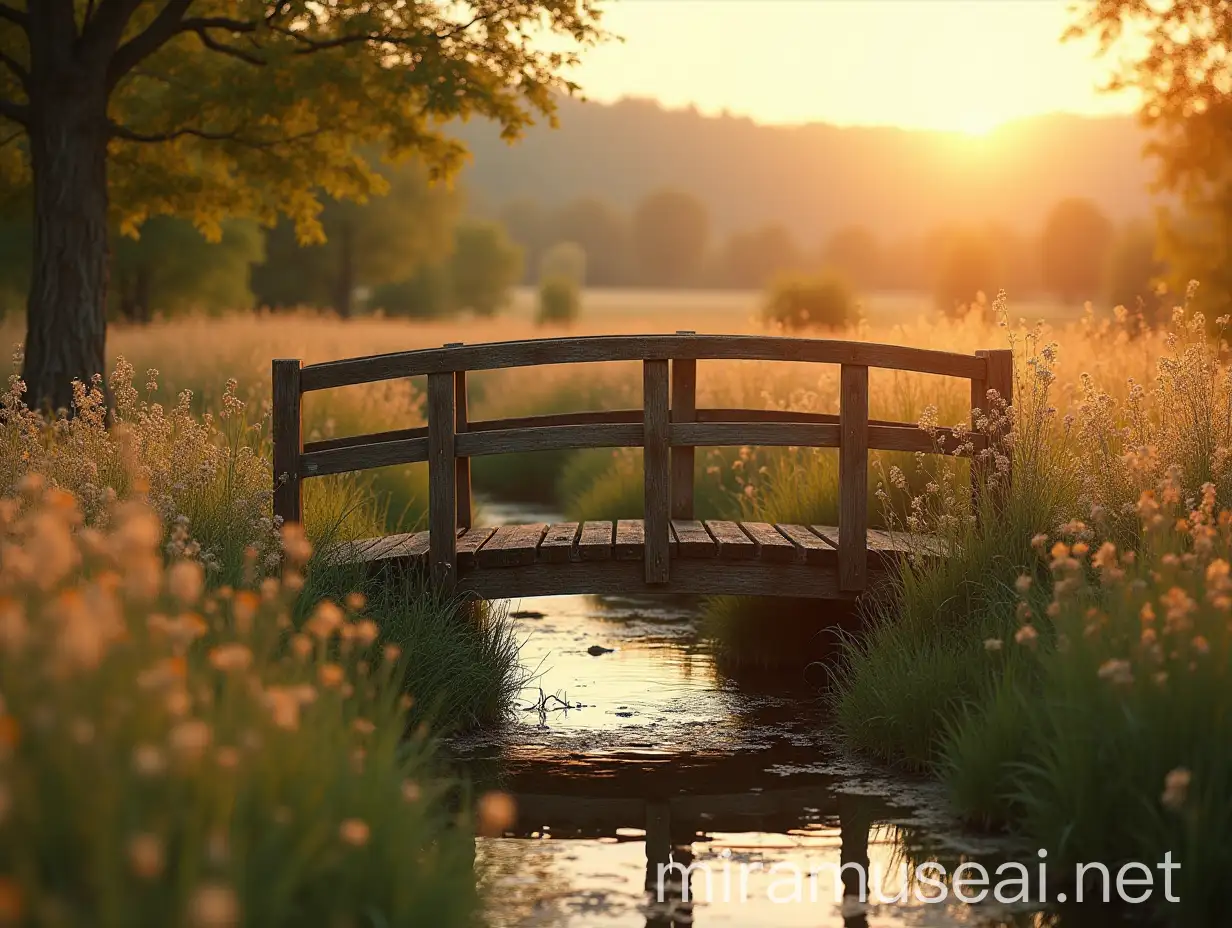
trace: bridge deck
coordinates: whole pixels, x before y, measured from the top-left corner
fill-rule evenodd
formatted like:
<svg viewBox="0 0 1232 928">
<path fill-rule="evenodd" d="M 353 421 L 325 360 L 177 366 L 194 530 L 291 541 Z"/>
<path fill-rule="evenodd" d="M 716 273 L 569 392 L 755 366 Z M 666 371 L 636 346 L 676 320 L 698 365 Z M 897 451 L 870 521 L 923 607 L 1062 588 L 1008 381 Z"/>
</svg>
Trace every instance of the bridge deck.
<svg viewBox="0 0 1232 928">
<path fill-rule="evenodd" d="M 458 588 L 486 600 L 575 593 L 618 594 L 638 591 L 695 594 L 781 596 L 834 599 L 855 597 L 855 592 L 841 590 L 838 580 L 838 528 L 831 526 L 809 526 L 750 522 L 673 520 L 671 526 L 669 582 L 647 586 L 644 576 L 644 523 L 640 520 L 474 527 L 459 531 L 457 543 Z M 372 571 L 391 566 L 427 571 L 429 554 L 429 533 L 425 531 L 357 541 L 338 553 L 340 561 L 366 564 Z M 871 529 L 867 530 L 867 555 L 870 572 L 883 571 L 903 556 L 934 557 L 944 554 L 939 538 Z"/>
</svg>

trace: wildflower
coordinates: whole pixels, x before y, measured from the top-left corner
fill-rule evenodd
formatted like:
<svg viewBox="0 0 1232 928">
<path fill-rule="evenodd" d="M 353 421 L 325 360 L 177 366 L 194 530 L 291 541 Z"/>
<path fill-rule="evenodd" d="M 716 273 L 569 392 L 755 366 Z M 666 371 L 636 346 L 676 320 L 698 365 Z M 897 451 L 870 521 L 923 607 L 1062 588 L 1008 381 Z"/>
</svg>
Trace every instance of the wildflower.
<svg viewBox="0 0 1232 928">
<path fill-rule="evenodd" d="M 384 659 L 390 663 L 396 663 L 400 658 L 403 650 L 398 646 L 394 644 L 386 644 L 383 650 Z"/>
<path fill-rule="evenodd" d="M 217 670 L 224 672 L 234 672 L 246 670 L 253 663 L 253 655 L 251 650 L 243 644 L 235 643 L 229 643 L 218 646 L 209 652 L 209 659 L 212 666 Z"/>
<path fill-rule="evenodd" d="M 243 590 L 236 593 L 233 599 L 231 608 L 236 630 L 242 635 L 246 635 L 250 632 L 253 619 L 257 613 L 259 602 L 257 595 L 247 590 Z"/>
<path fill-rule="evenodd" d="M 166 573 L 166 586 L 169 594 L 185 607 L 195 604 L 200 599 L 204 586 L 204 573 L 200 564 L 192 561 L 178 561 L 169 568 Z"/>
<path fill-rule="evenodd" d="M 984 641 L 984 647 L 986 651 L 993 652 L 998 652 L 1002 650 L 1003 646 L 1003 640 L 996 638 L 989 638 Z"/>
<path fill-rule="evenodd" d="M 185 760 L 192 761 L 199 759 L 209 745 L 212 738 L 212 731 L 207 723 L 198 719 L 191 719 L 177 724 L 171 731 L 169 735 L 169 741 L 171 749 Z"/>
<path fill-rule="evenodd" d="M 230 770 L 238 767 L 240 760 L 240 755 L 238 750 L 232 746 L 224 746 L 219 748 L 215 754 L 215 761 L 219 767 Z"/>
<path fill-rule="evenodd" d="M 1032 584 L 1032 578 L 1028 575 L 1019 575 L 1015 582 L 1015 588 L 1019 594 L 1026 594 Z"/>
<path fill-rule="evenodd" d="M 159 748 L 150 744 L 140 744 L 133 750 L 133 769 L 140 775 L 146 777 L 156 776 L 164 771 L 166 766 L 165 757 Z"/>
<path fill-rule="evenodd" d="M 1210 647 L 1208 640 L 1203 635 L 1197 635 L 1192 639 L 1191 644 L 1194 650 L 1201 655 L 1205 655 L 1209 653 Z"/>
<path fill-rule="evenodd" d="M 1036 534 L 1031 540 L 1031 547 L 1037 551 L 1042 552 L 1044 547 L 1047 543 L 1049 537 L 1045 534 Z"/>
<path fill-rule="evenodd" d="M 318 678 L 320 683 L 327 688 L 332 688 L 340 686 L 344 680 L 344 672 L 341 666 L 335 663 L 325 663 L 320 666 L 318 670 Z"/>
<path fill-rule="evenodd" d="M 7 818 L 12 808 L 12 801 L 11 792 L 7 784 L 0 782 L 0 825 L 2 825 Z"/>
<path fill-rule="evenodd" d="M 1152 603 L 1148 602 L 1143 604 L 1139 613 L 1140 620 L 1142 624 L 1147 625 L 1154 623 L 1156 616 Z"/>
<path fill-rule="evenodd" d="M 407 802 L 415 802 L 419 800 L 422 794 L 421 788 L 417 782 L 408 779 L 403 781 L 401 788 L 403 800 Z"/>
<path fill-rule="evenodd" d="M 1196 608 L 1196 604 L 1186 591 L 1175 585 L 1159 598 L 1166 609 L 1165 628 L 1169 631 L 1186 631 L 1192 624 L 1189 616 Z"/>
<path fill-rule="evenodd" d="M 1098 678 L 1116 685 L 1131 685 L 1134 681 L 1132 667 L 1128 661 L 1119 659 L 1109 659 L 1100 666 L 1097 672 Z"/>
<path fill-rule="evenodd" d="M 282 527 L 281 535 L 283 550 L 289 562 L 294 565 L 299 566 L 305 564 L 311 555 L 312 547 L 308 541 L 302 527 L 293 522 Z"/>
<path fill-rule="evenodd" d="M 295 634 L 290 641 L 290 646 L 294 654 L 301 659 L 307 658 L 311 653 L 313 649 L 313 644 L 311 639 L 302 634 Z"/>
<path fill-rule="evenodd" d="M 354 629 L 354 637 L 361 645 L 366 646 L 370 645 L 375 641 L 379 634 L 379 629 L 374 621 L 365 619 L 355 624 Z"/>
<path fill-rule="evenodd" d="M 0 759 L 20 743 L 21 730 L 18 721 L 10 714 L 4 713 L 0 706 Z"/>
<path fill-rule="evenodd" d="M 480 797 L 477 808 L 477 823 L 479 833 L 485 837 L 499 837 L 502 833 L 513 825 L 516 819 L 516 804 L 509 794 L 497 791 L 491 791 Z"/>
<path fill-rule="evenodd" d="M 1169 772 L 1165 778 L 1165 787 L 1161 797 L 1161 802 L 1164 807 L 1177 812 L 1185 805 L 1192 777 L 1188 769 L 1178 767 Z"/>
<path fill-rule="evenodd" d="M 352 723 L 352 729 L 360 734 L 367 735 L 372 733 L 375 729 L 374 723 L 370 720 L 363 718 L 356 718 Z"/>
<path fill-rule="evenodd" d="M 1038 640 L 1038 633 L 1034 626 L 1028 624 L 1020 627 L 1015 634 L 1015 641 L 1020 645 L 1030 648 L 1034 648 Z"/>
<path fill-rule="evenodd" d="M 240 923 L 240 906 L 238 898 L 231 887 L 220 884 L 208 884 L 198 888 L 190 899 L 188 905 L 189 924 L 195 928 L 232 928 Z"/>
<path fill-rule="evenodd" d="M 342 626 L 344 615 L 337 605 L 328 600 L 323 600 L 316 608 L 313 615 L 305 624 L 306 629 L 319 639 L 325 640 L 338 631 Z"/>
<path fill-rule="evenodd" d="M 92 722 L 86 719 L 79 718 L 73 720 L 70 725 L 70 735 L 73 741 L 79 745 L 87 745 L 93 741 L 95 734 L 95 728 Z"/>
<path fill-rule="evenodd" d="M 351 592 L 346 596 L 345 601 L 346 608 L 353 612 L 357 612 L 363 609 L 366 603 L 366 598 L 363 593 L 355 592 Z"/>
<path fill-rule="evenodd" d="M 20 885 L 7 876 L 0 876 L 0 926 L 9 926 L 21 924 L 25 914 L 23 897 Z"/>
<path fill-rule="evenodd" d="M 153 880 L 162 874 L 165 863 L 165 854 L 162 840 L 156 835 L 147 832 L 135 835 L 128 841 L 127 850 L 128 860 L 134 874 L 144 880 Z"/>
<path fill-rule="evenodd" d="M 339 825 L 339 836 L 345 843 L 357 847 L 361 847 L 368 843 L 370 836 L 370 826 L 362 820 L 357 818 L 348 818 Z"/>
<path fill-rule="evenodd" d="M 7 651 L 14 655 L 19 654 L 23 650 L 28 638 L 29 628 L 22 606 L 16 601 L 9 597 L 0 597 L 0 650 Z"/>
</svg>

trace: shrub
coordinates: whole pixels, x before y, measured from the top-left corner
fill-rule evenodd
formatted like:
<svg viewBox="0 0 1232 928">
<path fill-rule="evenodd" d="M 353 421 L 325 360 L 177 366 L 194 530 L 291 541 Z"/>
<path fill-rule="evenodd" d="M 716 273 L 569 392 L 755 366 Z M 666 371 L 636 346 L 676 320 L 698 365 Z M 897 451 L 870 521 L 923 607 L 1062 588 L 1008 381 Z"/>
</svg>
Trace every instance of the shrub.
<svg viewBox="0 0 1232 928">
<path fill-rule="evenodd" d="M 560 276 L 552 276 L 543 280 L 539 289 L 539 303 L 537 321 L 539 325 L 568 325 L 576 320 L 580 314 L 581 304 L 581 295 L 577 283 L 568 277 Z"/>
<path fill-rule="evenodd" d="M 71 495 L 30 475 L 21 484 L 22 497 L 0 503 L 0 668 L 0 898 L 14 923 L 332 926 L 358 917 L 383 925 L 470 925 L 477 907 L 472 870 L 473 842 L 467 822 L 448 812 L 447 789 L 431 770 L 431 749 L 421 733 L 406 740 L 405 657 L 380 643 L 359 599 L 318 605 L 300 633 L 291 628 L 290 608 L 303 581 L 296 570 L 310 550 L 301 536 L 288 535 L 285 577 L 252 587 L 206 593 L 201 565 L 179 560 L 164 571 L 160 521 L 147 505 L 132 501 L 111 506 L 101 529 L 81 527 L 83 516 Z"/>
<path fill-rule="evenodd" d="M 580 288 L 586 284 L 587 254 L 582 246 L 574 242 L 558 242 L 546 250 L 539 261 L 539 280 L 544 283 L 554 278 L 563 278 Z"/>
<path fill-rule="evenodd" d="M 789 331 L 796 331 L 808 328 L 839 328 L 849 326 L 857 320 L 858 310 L 851 289 L 841 278 L 832 273 L 818 276 L 806 276 L 794 275 L 781 277 L 772 284 L 762 315 L 767 324 L 781 327 Z"/>
</svg>

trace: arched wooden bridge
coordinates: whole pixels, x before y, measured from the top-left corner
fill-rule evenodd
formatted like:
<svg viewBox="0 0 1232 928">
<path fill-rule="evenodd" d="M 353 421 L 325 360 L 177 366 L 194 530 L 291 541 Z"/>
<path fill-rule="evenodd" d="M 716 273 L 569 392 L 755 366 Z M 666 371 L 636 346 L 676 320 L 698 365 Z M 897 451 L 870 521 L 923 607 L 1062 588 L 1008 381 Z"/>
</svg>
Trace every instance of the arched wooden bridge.
<svg viewBox="0 0 1232 928">
<path fill-rule="evenodd" d="M 303 479 L 425 460 L 429 469 L 429 530 L 390 536 L 355 544 L 346 556 L 375 565 L 400 564 L 425 569 L 434 583 L 489 599 L 576 593 L 656 592 L 849 598 L 865 589 L 874 573 L 906 551 L 938 555 L 936 540 L 867 528 L 868 450 L 937 452 L 935 438 L 914 424 L 869 419 L 868 370 L 879 367 L 969 379 L 972 408 L 988 408 L 990 390 L 1012 402 L 1012 356 L 1009 350 L 982 351 L 972 355 L 870 343 L 766 336 L 700 335 L 684 332 L 673 335 L 572 337 L 470 345 L 457 344 L 307 365 L 291 358 L 273 361 L 274 513 L 289 523 L 301 521 Z M 599 447 L 642 447 L 644 459 L 644 520 L 489 527 L 473 526 L 469 458 L 490 454 Z M 838 447 L 840 458 L 838 527 L 693 520 L 694 448 L 741 445 Z M 507 368 L 612 361 L 643 363 L 643 408 L 471 422 L 467 409 L 467 372 Z M 839 415 L 773 410 L 696 408 L 697 361 L 757 360 L 841 365 Z M 427 426 L 303 443 L 300 406 L 306 392 L 422 375 L 427 377 Z"/>
</svg>

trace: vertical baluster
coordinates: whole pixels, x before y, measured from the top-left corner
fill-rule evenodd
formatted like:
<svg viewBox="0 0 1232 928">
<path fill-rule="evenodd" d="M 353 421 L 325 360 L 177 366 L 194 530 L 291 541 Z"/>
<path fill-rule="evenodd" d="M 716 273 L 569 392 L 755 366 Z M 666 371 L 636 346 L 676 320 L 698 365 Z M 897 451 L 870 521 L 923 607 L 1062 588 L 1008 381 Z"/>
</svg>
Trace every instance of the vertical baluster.
<svg viewBox="0 0 1232 928">
<path fill-rule="evenodd" d="M 302 522 L 302 483 L 300 461 L 303 447 L 302 422 L 301 360 L 296 359 L 275 359 L 272 363 L 272 406 L 273 474 L 274 488 L 273 509 L 275 517 L 281 517 L 284 524 Z"/>
<path fill-rule="evenodd" d="M 676 446 L 671 448 L 671 515 L 673 519 L 690 520 L 694 518 L 694 494 L 695 448 L 691 446 Z M 696 379 L 697 363 L 695 359 L 672 359 L 671 364 L 671 423 L 696 421 Z M 678 331 L 677 335 L 695 335 L 693 331 Z"/>
<path fill-rule="evenodd" d="M 1014 384 L 1013 353 L 1008 349 L 976 351 L 976 355 L 986 361 L 986 374 L 984 379 L 972 379 L 971 398 L 974 428 L 974 410 L 979 408 L 985 415 L 1000 414 L 1001 410 L 992 408 L 987 395 L 990 390 L 995 390 L 1000 399 L 1008 406 L 1013 404 Z M 995 467 L 990 457 L 979 457 L 979 450 L 971 463 L 971 475 L 972 491 L 976 514 L 979 515 L 981 498 Z M 1005 430 L 1001 429 L 993 433 L 983 433 L 996 452 L 1004 452 L 1008 450 L 997 445 L 1004 436 Z M 1008 470 L 998 481 L 1004 486 L 1008 486 L 1011 474 Z M 1003 492 L 999 498 L 1004 499 Z"/>
<path fill-rule="evenodd" d="M 456 582 L 457 506 L 455 452 L 455 376 L 452 371 L 428 374 L 429 542 L 430 573 L 433 584 L 447 588 Z"/>
<path fill-rule="evenodd" d="M 644 360 L 643 394 L 644 410 L 644 501 L 645 579 L 648 584 L 667 583 L 669 578 L 671 484 L 671 465 L 669 441 L 669 361 L 663 360 Z"/>
<path fill-rule="evenodd" d="M 456 464 L 457 523 L 459 527 L 468 528 L 472 527 L 473 510 L 470 460 L 466 457 L 455 457 Z M 455 433 L 464 433 L 468 431 L 467 376 L 465 371 L 458 371 L 454 373 L 455 395 Z"/>
<path fill-rule="evenodd" d="M 868 370 L 867 366 L 843 364 L 841 369 L 840 420 L 840 471 L 839 564 L 839 585 L 842 590 L 857 591 L 865 588 L 867 575 L 867 492 L 868 470 Z"/>
</svg>

